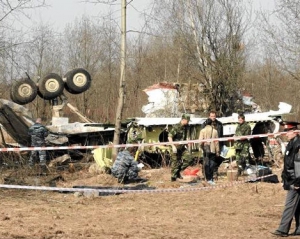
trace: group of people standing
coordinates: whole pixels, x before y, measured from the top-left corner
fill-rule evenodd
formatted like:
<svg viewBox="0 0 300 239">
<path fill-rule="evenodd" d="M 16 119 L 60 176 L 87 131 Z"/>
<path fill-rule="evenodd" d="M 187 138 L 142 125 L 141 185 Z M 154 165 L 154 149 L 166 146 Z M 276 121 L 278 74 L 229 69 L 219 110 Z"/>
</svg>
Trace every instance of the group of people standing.
<svg viewBox="0 0 300 239">
<path fill-rule="evenodd" d="M 214 176 L 218 174 L 218 169 L 223 160 L 220 154 L 223 142 L 215 139 L 223 137 L 223 124 L 217 119 L 215 111 L 210 111 L 209 116 L 202 125 L 198 140 L 205 140 L 200 143 L 200 147 L 203 151 L 203 171 L 205 178 L 210 185 L 215 185 Z M 119 154 L 112 168 L 112 174 L 121 181 L 126 181 L 137 177 L 139 169 L 137 167 L 137 163 L 133 156 L 136 150 L 130 150 L 130 149 L 119 153 Z M 171 181 L 175 181 L 178 179 L 182 179 L 181 172 L 192 165 L 193 161 L 188 144 L 180 144 L 174 143 L 172 146 L 172 152 L 170 153 L 171 169 Z M 178 141 L 185 141 L 189 139 L 188 131 L 188 126 L 190 119 L 190 114 L 183 114 L 179 123 L 172 126 L 171 130 L 168 133 L 168 141 L 172 143 Z M 28 133 L 31 137 L 31 146 L 38 147 L 45 146 L 45 137 L 49 134 L 47 129 L 44 125 L 43 127 L 41 118 L 37 118 L 35 124 L 30 127 Z M 235 143 L 236 151 L 236 157 L 239 171 L 242 171 L 249 162 L 247 160 L 249 152 L 249 140 L 240 140 Z M 39 163 L 42 168 L 46 168 L 46 153 L 43 149 L 38 151 L 31 151 L 29 163 L 31 167 L 37 162 L 37 158 L 39 158 Z M 239 125 L 237 126 L 236 133 L 237 136 L 247 135 L 251 134 L 251 128 L 245 121 L 245 115 L 239 115 Z"/>
<path fill-rule="evenodd" d="M 223 160 L 220 154 L 224 142 L 216 139 L 223 137 L 223 125 L 217 118 L 216 111 L 210 111 L 208 117 L 202 125 L 199 135 L 199 140 L 201 140 L 199 150 L 203 150 L 203 172 L 206 180 L 210 185 L 215 185 L 214 179 L 218 174 L 218 169 Z M 182 178 L 181 172 L 193 163 L 192 157 L 188 149 L 188 144 L 173 144 L 170 160 L 171 160 L 171 181 L 175 181 L 179 178 Z M 249 165 L 249 151 L 250 143 L 248 139 L 244 139 L 236 141 L 234 146 L 236 150 L 236 158 L 239 175 Z M 188 124 L 190 120 L 190 115 L 186 114 L 183 114 L 180 122 L 172 127 L 168 134 L 168 142 L 180 141 L 184 141 L 188 140 Z M 238 117 L 238 125 L 236 129 L 235 136 L 251 135 L 251 127 L 245 120 L 245 116 L 241 113 Z"/>
<path fill-rule="evenodd" d="M 286 237 L 290 235 L 289 232 L 294 217 L 296 222 L 295 232 L 291 235 L 300 235 L 300 137 L 297 131 L 297 123 L 285 124 L 286 137 L 289 141 L 284 154 L 284 167 L 282 173 L 283 188 L 287 191 L 285 206 L 279 226 L 272 234 L 281 237 Z M 203 151 L 204 155 L 203 163 L 204 167 L 204 176 L 209 184 L 215 185 L 214 176 L 217 172 L 222 160 L 220 156 L 220 152 L 223 142 L 215 139 L 223 137 L 223 126 L 221 122 L 216 119 L 216 111 L 211 111 L 208 117 L 202 125 L 199 135 L 199 140 L 201 140 L 200 146 Z M 181 172 L 191 165 L 193 161 L 187 144 L 179 144 L 174 142 L 179 141 L 184 141 L 189 140 L 188 127 L 191 115 L 183 114 L 179 123 L 173 126 L 168 133 L 168 141 L 172 143 L 171 162 L 171 181 L 175 181 L 179 178 L 182 178 Z M 138 173 L 140 170 L 138 163 L 134 158 L 137 148 L 134 147 L 120 151 L 111 170 L 112 175 L 117 178 L 120 183 L 138 179 Z M 235 141 L 236 158 L 239 174 L 249 165 L 249 152 L 250 142 L 247 138 Z M 45 138 L 49 133 L 46 127 L 42 125 L 42 118 L 37 118 L 36 122 L 29 128 L 28 133 L 31 137 L 31 145 L 35 147 L 41 147 L 45 146 Z M 249 124 L 245 122 L 245 116 L 241 113 L 238 117 L 238 124 L 235 132 L 235 136 L 243 136 L 251 134 L 251 128 Z M 29 162 L 31 167 L 39 160 L 39 165 L 46 168 L 46 153 L 44 150 L 34 151 L 31 151 Z"/>
<path fill-rule="evenodd" d="M 290 235 L 296 236 L 300 236 L 300 137 L 297 128 L 298 123 L 285 124 L 286 136 L 289 142 L 284 153 L 284 165 L 282 173 L 282 181 L 284 190 L 288 190 L 285 203 L 285 207 L 283 211 L 281 220 L 277 229 L 271 233 L 276 236 L 281 237 L 286 237 Z M 207 182 L 212 185 L 215 185 L 214 178 L 214 173 L 216 173 L 222 160 L 220 156 L 222 141 L 214 140 L 223 136 L 223 126 L 216 118 L 216 112 L 211 111 L 208 118 L 202 126 L 199 136 L 199 140 L 204 140 L 200 144 L 204 154 L 204 172 Z M 192 159 L 187 146 L 189 144 L 173 144 L 171 158 L 171 181 L 175 181 L 179 178 L 182 178 L 180 173 L 192 164 Z M 241 174 L 249 165 L 249 155 L 250 141 L 246 138 L 241 138 L 235 141 L 234 146 L 236 153 L 235 155 L 238 168 L 238 174 Z M 182 141 L 188 140 L 188 124 L 190 120 L 190 116 L 183 113 L 180 123 L 173 126 L 168 135 L 169 142 Z M 251 135 L 251 127 L 245 120 L 245 115 L 239 113 L 238 118 L 238 124 L 235 132 L 235 136 L 244 136 Z M 293 218 L 295 218 L 295 231 L 291 234 L 289 234 Z"/>
<path fill-rule="evenodd" d="M 175 181 L 179 178 L 182 178 L 181 173 L 184 170 L 192 164 L 193 160 L 190 153 L 188 148 L 188 144 L 178 144 L 174 143 L 172 146 L 172 151 L 170 156 L 171 166 L 171 181 Z M 205 143 L 201 143 L 201 147 L 204 151 L 204 156 L 205 170 L 204 170 L 206 179 L 209 183 L 214 184 L 213 180 L 214 172 L 217 172 L 218 167 L 222 161 L 219 157 L 220 157 L 220 149 L 221 141 L 212 141 Z M 199 138 L 200 140 L 207 139 L 212 139 L 224 136 L 223 135 L 223 127 L 221 123 L 216 118 L 216 112 L 211 111 L 207 120 L 203 123 L 202 128 L 200 132 Z M 172 127 L 168 134 L 168 142 L 184 141 L 188 140 L 188 126 L 190 119 L 190 115 L 186 114 L 183 114 L 180 122 Z M 209 148 L 209 152 L 203 149 Z"/>
</svg>

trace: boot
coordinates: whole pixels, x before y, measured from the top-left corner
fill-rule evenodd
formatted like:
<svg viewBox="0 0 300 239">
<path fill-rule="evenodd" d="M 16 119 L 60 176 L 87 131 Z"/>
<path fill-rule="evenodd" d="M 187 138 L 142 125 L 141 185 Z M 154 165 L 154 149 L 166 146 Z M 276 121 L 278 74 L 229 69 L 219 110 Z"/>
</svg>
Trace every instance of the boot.
<svg viewBox="0 0 300 239">
<path fill-rule="evenodd" d="M 183 176 L 182 178 L 181 174 L 179 170 L 176 176 L 178 179 L 183 179 Z"/>
<path fill-rule="evenodd" d="M 49 170 L 46 164 L 40 164 L 38 168 L 38 174 L 41 175 L 48 175 L 49 171 Z"/>
<path fill-rule="evenodd" d="M 239 164 L 237 171 L 236 181 L 237 179 L 238 181 L 238 177 L 240 177 L 242 175 L 243 169 Z"/>
</svg>

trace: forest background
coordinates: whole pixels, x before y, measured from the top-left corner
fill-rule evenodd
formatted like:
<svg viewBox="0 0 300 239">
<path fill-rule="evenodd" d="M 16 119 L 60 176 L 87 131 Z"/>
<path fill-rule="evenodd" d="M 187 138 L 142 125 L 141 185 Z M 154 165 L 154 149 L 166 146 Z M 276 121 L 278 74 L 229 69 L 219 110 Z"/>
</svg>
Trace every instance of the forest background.
<svg viewBox="0 0 300 239">
<path fill-rule="evenodd" d="M 152 0 L 150 12 L 143 12 L 144 26 L 140 31 L 127 31 L 127 47 L 124 118 L 135 117 L 144 117 L 141 107 L 147 103 L 147 96 L 143 90 L 149 86 L 161 82 L 197 84 L 204 88 L 203 95 L 209 103 L 208 107 L 199 107 L 200 116 L 206 117 L 208 109 L 217 109 L 219 116 L 225 116 L 237 111 L 240 106 L 238 102 L 241 95 L 247 92 L 253 96 L 256 103 L 260 105 L 263 111 L 278 110 L 278 102 L 287 102 L 293 106 L 293 114 L 289 115 L 290 120 L 298 121 L 300 114 L 299 102 L 300 78 L 299 66 L 300 46 L 300 26 L 299 11 L 300 1 L 275 0 L 275 7 L 270 11 L 254 11 L 251 0 L 176 0 Z M 35 24 L 31 29 L 15 29 L 16 23 L 25 17 L 30 19 L 29 10 L 44 8 L 52 1 L 42 0 L 9 0 L 0 2 L 0 85 L 0 98 L 10 99 L 9 88 L 14 81 L 26 76 L 26 71 L 34 81 L 52 72 L 57 73 L 62 76 L 71 69 L 79 67 L 87 69 L 92 77 L 92 87 L 82 94 L 74 95 L 66 93 L 69 102 L 74 105 L 89 118 L 97 122 L 113 123 L 116 116 L 120 80 L 120 46 L 121 38 L 120 21 L 108 16 L 91 17 L 87 15 L 80 16 L 62 30 L 48 23 Z M 38 97 L 34 101 L 26 105 L 35 115 L 51 119 L 51 103 Z M 86 0 L 89 4 L 116 4 L 116 1 Z M 75 115 L 67 110 L 63 113 L 73 121 L 78 121 Z M 133 2 L 127 1 L 129 5 Z"/>
</svg>

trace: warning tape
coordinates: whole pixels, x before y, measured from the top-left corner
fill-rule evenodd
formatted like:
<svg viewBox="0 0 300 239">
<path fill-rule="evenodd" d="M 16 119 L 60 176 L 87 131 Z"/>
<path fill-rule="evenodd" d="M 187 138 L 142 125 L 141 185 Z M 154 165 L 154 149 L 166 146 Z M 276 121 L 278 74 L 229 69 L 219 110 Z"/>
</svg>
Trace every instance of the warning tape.
<svg viewBox="0 0 300 239">
<path fill-rule="evenodd" d="M 206 142 L 211 143 L 209 142 L 231 141 L 247 140 L 252 139 L 258 138 L 273 137 L 277 137 L 281 135 L 284 135 L 288 132 L 279 132 L 277 133 L 272 133 L 252 135 L 226 137 L 209 139 L 198 140 L 200 139 L 194 140 L 179 141 L 169 142 L 160 142 L 146 143 L 124 144 L 115 145 L 111 144 L 105 145 L 83 146 L 78 145 L 74 146 L 62 146 L 40 147 L 31 147 L 9 148 L 0 148 L 0 152 L 8 152 L 15 151 L 13 152 L 28 151 L 35 151 L 40 150 L 38 151 L 53 150 L 65 150 L 86 149 L 109 148 L 117 148 L 138 147 L 142 147 L 157 146 L 161 145 L 165 146 L 172 145 L 178 145 L 193 144 Z M 293 132 L 295 132 L 300 133 L 300 129 Z"/>
<path fill-rule="evenodd" d="M 0 184 L 0 188 L 13 189 L 37 190 L 46 191 L 72 192 L 81 192 L 94 193 L 96 192 L 100 194 L 101 193 L 110 193 L 114 194 L 121 193 L 147 193 L 145 194 L 154 193 L 167 193 L 186 192 L 190 192 L 206 190 L 210 190 L 219 188 L 223 188 L 230 187 L 250 182 L 255 182 L 272 176 L 276 174 L 270 174 L 264 176 L 258 177 L 254 179 L 249 177 L 248 179 L 241 181 L 236 181 L 225 184 L 219 185 L 210 186 L 206 187 L 194 188 L 188 187 L 190 188 L 180 188 L 164 189 L 142 190 L 135 190 L 126 188 L 124 189 L 104 189 L 82 188 L 62 188 L 56 187 L 36 186 L 32 186 L 12 185 Z"/>
</svg>

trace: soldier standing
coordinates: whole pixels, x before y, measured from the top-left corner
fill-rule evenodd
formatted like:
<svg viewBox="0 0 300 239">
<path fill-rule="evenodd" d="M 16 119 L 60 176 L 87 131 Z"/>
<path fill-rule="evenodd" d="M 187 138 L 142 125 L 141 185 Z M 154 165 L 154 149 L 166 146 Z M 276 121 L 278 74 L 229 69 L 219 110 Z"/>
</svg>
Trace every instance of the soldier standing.
<svg viewBox="0 0 300 239">
<path fill-rule="evenodd" d="M 48 133 L 48 132 L 47 128 L 43 125 L 42 126 L 42 122 L 41 118 L 37 118 L 35 124 L 34 124 L 30 127 L 29 128 L 28 133 L 31 137 L 31 146 L 34 147 L 41 147 L 45 146 L 45 137 L 47 137 Z M 42 167 L 46 167 L 46 151 L 42 150 L 33 150 L 35 151 L 31 151 L 30 159 L 29 160 L 29 164 L 31 167 L 35 164 L 37 156 L 39 156 L 39 163 Z"/>
<path fill-rule="evenodd" d="M 235 155 L 238 168 L 238 175 L 240 175 L 242 171 L 244 171 L 247 165 L 248 167 L 249 163 L 249 151 L 250 143 L 248 139 L 244 139 L 236 141 L 235 140 L 234 147 L 236 151 L 236 155 Z M 243 114 L 239 114 L 238 117 L 238 125 L 235 132 L 235 136 L 241 136 L 250 135 L 251 133 L 251 129 L 250 125 L 246 122 L 245 121 L 245 115 Z"/>
<path fill-rule="evenodd" d="M 170 156 L 171 166 L 171 182 L 176 181 L 177 177 L 178 178 L 182 179 L 180 172 L 190 166 L 192 162 L 192 158 L 190 153 L 186 144 L 173 144 L 172 147 L 172 152 Z M 187 140 L 188 128 L 188 124 L 190 120 L 190 115 L 186 114 L 182 114 L 181 120 L 178 124 L 174 125 L 168 134 L 168 141 L 170 142 L 179 141 L 183 141 Z"/>
</svg>

